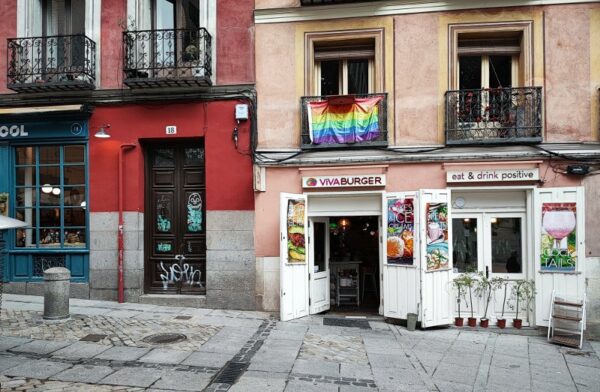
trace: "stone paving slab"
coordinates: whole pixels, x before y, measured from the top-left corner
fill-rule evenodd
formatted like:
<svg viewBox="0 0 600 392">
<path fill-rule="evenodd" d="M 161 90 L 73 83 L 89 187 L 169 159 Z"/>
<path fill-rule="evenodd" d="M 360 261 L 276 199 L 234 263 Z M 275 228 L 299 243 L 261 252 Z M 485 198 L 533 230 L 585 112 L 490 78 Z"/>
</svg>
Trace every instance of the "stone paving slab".
<svg viewBox="0 0 600 392">
<path fill-rule="evenodd" d="M 30 339 L 26 338 L 15 337 L 9 336 L 0 336 L 0 352 L 3 351 L 7 351 L 12 348 L 15 347 L 22 345 L 30 341 Z"/>
<path fill-rule="evenodd" d="M 19 376 L 40 379 L 48 378 L 65 370 L 71 367 L 73 365 L 66 363 L 43 360 L 25 360 L 19 365 L 3 371 L 3 375 L 14 376 Z"/>
<path fill-rule="evenodd" d="M 172 371 L 164 375 L 151 386 L 154 388 L 182 391 L 199 391 L 204 389 L 209 383 L 212 376 L 205 374 L 192 373 L 183 371 Z"/>
<path fill-rule="evenodd" d="M 193 352 L 181 363 L 184 365 L 196 366 L 207 367 L 214 367 L 219 368 L 223 366 L 232 358 L 231 354 L 214 353 L 200 352 Z"/>
<path fill-rule="evenodd" d="M 297 374 L 310 374 L 328 376 L 332 376 L 336 377 L 340 375 L 340 364 L 338 363 L 315 359 L 308 360 L 302 359 L 296 360 L 292 369 L 292 373 Z"/>
<path fill-rule="evenodd" d="M 0 355 L 0 374 L 1 374 L 8 369 L 12 368 L 21 364 L 22 364 L 23 360 L 23 359 L 17 356 L 11 355 Z"/>
<path fill-rule="evenodd" d="M 151 350 L 149 348 L 127 347 L 115 346 L 99 354 L 94 358 L 99 359 L 111 360 L 126 361 L 132 361 L 137 360 Z"/>
<path fill-rule="evenodd" d="M 10 351 L 15 352 L 25 353 L 42 354 L 42 355 L 51 353 L 61 349 L 71 344 L 71 342 L 58 341 L 38 340 L 34 340 L 19 346 L 11 348 Z"/>
<path fill-rule="evenodd" d="M 261 378 L 242 376 L 229 390 L 229 392 L 280 392 L 284 390 L 286 386 L 286 379 L 275 379 Z"/>
<path fill-rule="evenodd" d="M 101 380 L 100 383 L 104 384 L 142 387 L 146 388 L 150 386 L 164 375 L 156 369 L 140 368 L 131 368 L 127 367 L 117 371 Z"/>
<path fill-rule="evenodd" d="M 66 370 L 51 377 L 51 379 L 61 381 L 66 381 L 84 383 L 96 383 L 116 370 L 108 366 L 79 365 L 76 365 L 71 368 Z"/>
<path fill-rule="evenodd" d="M 298 380 L 292 380 L 286 385 L 285 392 L 338 392 L 338 386 L 334 384 L 324 384 L 316 382 L 310 382 Z"/>
<path fill-rule="evenodd" d="M 58 358 L 72 359 L 76 359 L 91 358 L 109 349 L 111 347 L 109 346 L 92 343 L 84 342 L 76 342 L 72 344 L 52 353 L 52 356 Z"/>
<path fill-rule="evenodd" d="M 185 351 L 175 350 L 163 348 L 158 348 L 152 350 L 143 356 L 138 359 L 138 361 L 143 362 L 151 363 L 172 364 L 178 364 L 185 360 L 190 355 L 190 351 Z"/>
</svg>

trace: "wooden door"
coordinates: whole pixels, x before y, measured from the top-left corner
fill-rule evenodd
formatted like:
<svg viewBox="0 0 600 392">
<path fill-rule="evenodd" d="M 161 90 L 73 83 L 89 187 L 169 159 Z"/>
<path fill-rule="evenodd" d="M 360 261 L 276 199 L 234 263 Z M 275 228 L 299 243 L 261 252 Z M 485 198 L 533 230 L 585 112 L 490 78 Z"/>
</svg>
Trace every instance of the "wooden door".
<svg viewBox="0 0 600 392">
<path fill-rule="evenodd" d="M 151 293 L 194 294 L 204 294 L 206 290 L 206 266 L 205 195 L 204 149 L 199 141 L 188 141 L 184 143 L 148 146 L 146 158 L 145 261 L 145 291 Z"/>
</svg>

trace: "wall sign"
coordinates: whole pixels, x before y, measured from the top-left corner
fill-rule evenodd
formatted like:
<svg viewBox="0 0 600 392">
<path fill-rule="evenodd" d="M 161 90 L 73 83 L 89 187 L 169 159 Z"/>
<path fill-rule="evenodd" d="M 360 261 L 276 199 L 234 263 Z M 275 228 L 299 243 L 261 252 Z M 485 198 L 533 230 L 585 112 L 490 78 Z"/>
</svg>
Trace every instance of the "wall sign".
<svg viewBox="0 0 600 392">
<path fill-rule="evenodd" d="M 393 264 L 412 265 L 414 252 L 414 207 L 413 198 L 406 198 L 404 199 L 388 199 L 387 212 L 388 217 L 387 230 L 387 264 Z"/>
<path fill-rule="evenodd" d="M 67 137 L 71 138 L 75 137 L 82 138 L 87 137 L 88 133 L 88 128 L 87 121 L 68 121 L 56 120 L 58 121 L 38 122 L 8 123 L 0 123 L 0 140 L 20 140 L 40 138 L 52 138 Z"/>
<path fill-rule="evenodd" d="M 577 245 L 576 220 L 576 203 L 543 203 L 542 206 L 541 264 L 541 270 L 568 271 L 572 271 L 576 269 L 576 262 L 577 256 L 576 251 Z"/>
<path fill-rule="evenodd" d="M 324 188 L 347 187 L 380 187 L 386 185 L 386 179 L 385 175 L 356 175 L 352 176 L 324 176 L 302 177 L 302 188 Z"/>
<path fill-rule="evenodd" d="M 165 131 L 167 135 L 173 135 L 177 134 L 177 127 L 173 125 L 169 126 L 166 126 Z"/>
<path fill-rule="evenodd" d="M 447 171 L 447 182 L 461 183 L 480 182 L 500 182 L 539 181 L 539 168 L 534 168 L 532 169 L 501 169 L 479 170 L 451 171 Z"/>
</svg>

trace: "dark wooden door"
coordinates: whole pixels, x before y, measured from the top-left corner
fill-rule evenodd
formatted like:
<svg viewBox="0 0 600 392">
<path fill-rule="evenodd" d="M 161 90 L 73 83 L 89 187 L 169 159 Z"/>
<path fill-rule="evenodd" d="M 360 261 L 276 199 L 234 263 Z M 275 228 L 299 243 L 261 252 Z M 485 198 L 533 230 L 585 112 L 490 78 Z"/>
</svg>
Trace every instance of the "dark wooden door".
<svg viewBox="0 0 600 392">
<path fill-rule="evenodd" d="M 206 271 L 205 196 L 204 148 L 199 141 L 188 141 L 184 143 L 153 145 L 148 146 L 146 157 L 145 262 L 145 290 L 150 293 L 197 294 L 205 294 Z"/>
</svg>

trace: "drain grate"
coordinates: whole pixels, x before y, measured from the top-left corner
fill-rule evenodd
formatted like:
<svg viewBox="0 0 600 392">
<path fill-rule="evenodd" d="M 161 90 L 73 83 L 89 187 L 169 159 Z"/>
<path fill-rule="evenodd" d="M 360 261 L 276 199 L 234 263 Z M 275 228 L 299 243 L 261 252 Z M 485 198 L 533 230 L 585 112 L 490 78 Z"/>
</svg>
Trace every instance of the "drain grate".
<svg viewBox="0 0 600 392">
<path fill-rule="evenodd" d="M 332 326 L 351 327 L 365 329 L 371 329 L 370 323 L 366 320 L 349 319 L 335 318 L 323 318 L 323 325 Z"/>
<path fill-rule="evenodd" d="M 80 339 L 80 341 L 94 342 L 98 342 L 102 340 L 108 336 L 105 334 L 88 334 Z"/>
<path fill-rule="evenodd" d="M 241 375 L 245 372 L 249 365 L 249 363 L 232 362 L 228 362 L 216 375 L 211 384 L 217 384 L 215 383 L 233 385 Z"/>
<path fill-rule="evenodd" d="M 187 336 L 183 334 L 177 333 L 161 333 L 159 334 L 150 335 L 142 339 L 143 342 L 154 344 L 167 344 L 180 342 L 186 340 Z"/>
</svg>

